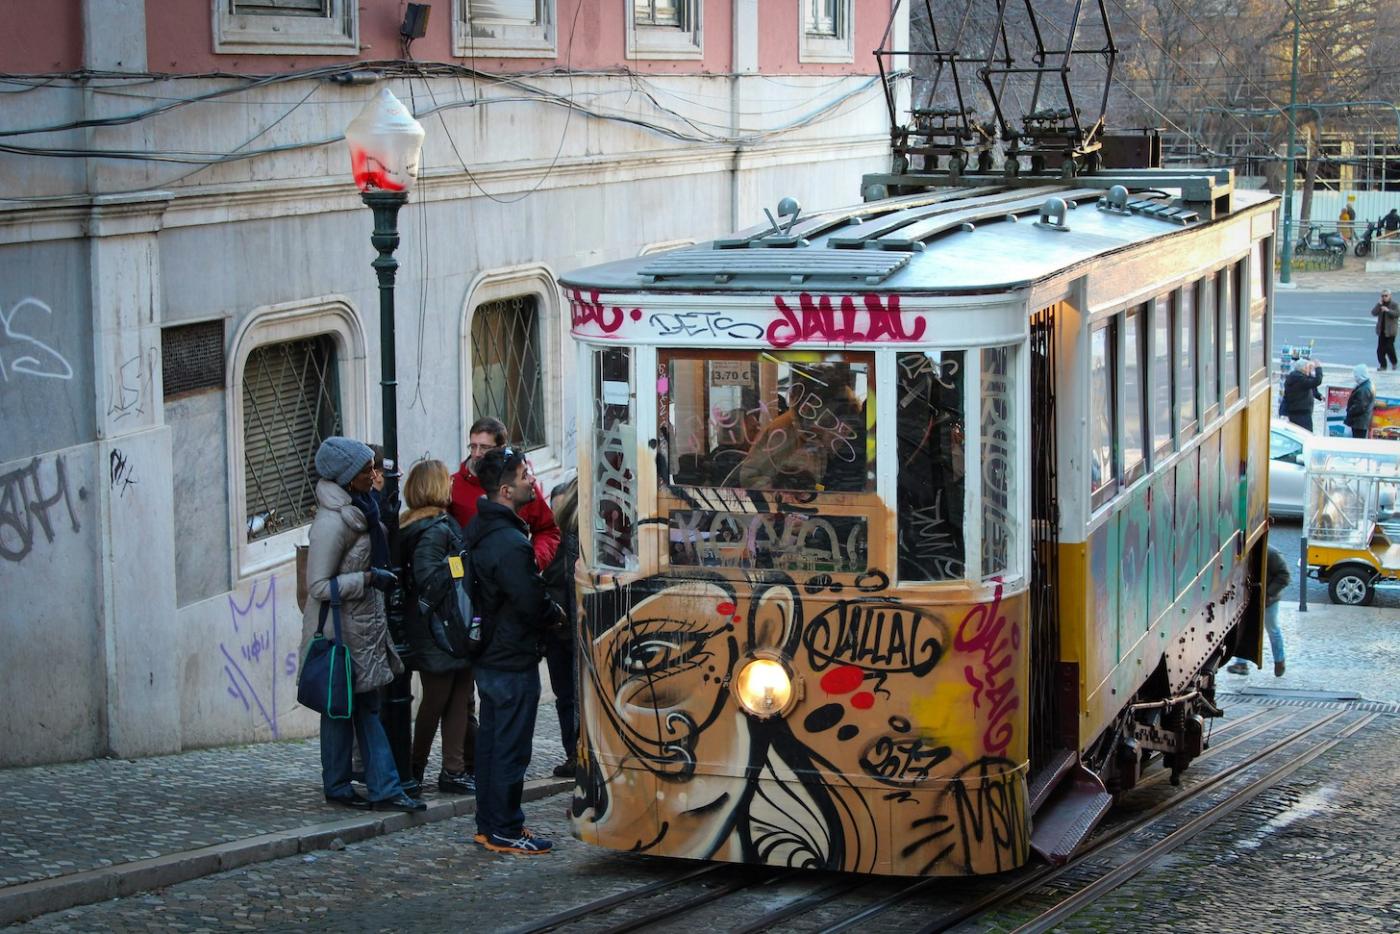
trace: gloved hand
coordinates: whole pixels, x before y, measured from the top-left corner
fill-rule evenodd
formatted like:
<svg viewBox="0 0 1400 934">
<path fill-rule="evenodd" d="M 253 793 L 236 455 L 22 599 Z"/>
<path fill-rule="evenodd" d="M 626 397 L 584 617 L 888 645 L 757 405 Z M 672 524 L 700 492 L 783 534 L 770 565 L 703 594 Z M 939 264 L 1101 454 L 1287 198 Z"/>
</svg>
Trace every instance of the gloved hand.
<svg viewBox="0 0 1400 934">
<path fill-rule="evenodd" d="M 380 568 L 372 568 L 365 572 L 365 585 L 386 592 L 398 583 L 398 577 L 391 572 Z"/>
</svg>

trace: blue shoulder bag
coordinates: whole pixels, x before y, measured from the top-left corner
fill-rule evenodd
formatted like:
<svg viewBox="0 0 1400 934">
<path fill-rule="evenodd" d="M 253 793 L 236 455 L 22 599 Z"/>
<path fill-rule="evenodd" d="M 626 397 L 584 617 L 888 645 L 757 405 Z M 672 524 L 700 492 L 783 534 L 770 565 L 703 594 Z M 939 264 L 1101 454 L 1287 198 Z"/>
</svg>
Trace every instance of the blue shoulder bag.
<svg viewBox="0 0 1400 934">
<path fill-rule="evenodd" d="M 319 625 L 307 649 L 302 662 L 297 699 L 300 704 L 333 719 L 350 719 L 353 714 L 353 668 L 349 650 L 343 641 L 341 626 L 341 603 L 337 579 L 333 576 L 330 580 L 330 601 L 320 607 Z M 333 619 L 334 639 L 328 639 L 324 634 L 328 609 Z"/>
</svg>

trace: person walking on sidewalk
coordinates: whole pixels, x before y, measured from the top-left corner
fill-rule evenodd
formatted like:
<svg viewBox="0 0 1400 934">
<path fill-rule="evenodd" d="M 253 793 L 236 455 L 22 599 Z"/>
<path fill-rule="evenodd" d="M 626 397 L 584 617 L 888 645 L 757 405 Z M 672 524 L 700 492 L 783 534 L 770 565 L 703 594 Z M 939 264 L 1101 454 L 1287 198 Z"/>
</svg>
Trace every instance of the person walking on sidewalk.
<svg viewBox="0 0 1400 934">
<path fill-rule="evenodd" d="M 557 632 L 551 632 L 546 638 L 546 660 L 565 756 L 564 762 L 553 769 L 553 776 L 572 779 L 576 773 L 578 732 L 577 695 L 574 661 L 574 626 L 576 618 L 575 565 L 579 556 L 579 541 L 577 515 L 577 476 L 551 491 L 551 508 L 561 532 L 560 546 L 553 560 L 543 573 L 550 598 L 564 610 L 566 622 Z"/>
<path fill-rule="evenodd" d="M 1321 398 L 1318 388 L 1321 384 L 1323 376 L 1322 369 L 1314 360 L 1302 360 L 1294 365 L 1285 378 L 1281 407 L 1281 412 L 1288 420 L 1310 432 L 1313 431 L 1313 418 L 1314 402 Z"/>
<path fill-rule="evenodd" d="M 1400 328 L 1400 306 L 1392 299 L 1389 289 L 1381 291 L 1379 302 L 1371 310 L 1370 315 L 1378 319 L 1376 325 L 1378 366 L 1380 371 L 1385 371 L 1388 366 L 1397 367 L 1395 343 L 1397 332 Z"/>
<path fill-rule="evenodd" d="M 477 827 L 476 842 L 493 852 L 535 856 L 551 851 L 552 842 L 525 829 L 522 802 L 524 777 L 530 761 L 535 721 L 541 694 L 539 667 L 547 631 L 563 623 L 563 610 L 549 598 L 520 512 L 534 500 L 538 486 L 522 452 L 506 447 L 491 450 L 481 457 L 474 473 L 487 493 L 464 533 L 473 565 L 485 646 L 475 664 L 476 685 L 480 695 L 480 722 L 476 745 Z"/>
<path fill-rule="evenodd" d="M 1375 405 L 1375 395 L 1367 367 L 1363 364 L 1358 364 L 1353 371 L 1356 385 L 1347 400 L 1345 419 L 1345 423 L 1351 430 L 1354 438 L 1368 438 Z"/>
<path fill-rule="evenodd" d="M 1278 609 L 1283 593 L 1291 578 L 1287 562 L 1279 551 L 1269 546 L 1266 565 L 1266 603 L 1264 621 L 1274 663 L 1274 675 L 1280 678 L 1285 672 L 1285 652 L 1283 638 L 1278 619 Z M 1230 673 L 1244 675 L 1248 673 L 1248 661 L 1238 655 L 1226 669 Z"/>
<path fill-rule="evenodd" d="M 315 455 L 317 512 L 310 528 L 307 562 L 308 597 L 304 611 L 303 634 L 307 643 L 318 624 L 322 606 L 331 599 L 331 581 L 334 577 L 339 591 L 342 636 L 353 662 L 353 717 L 346 719 L 321 718 L 320 734 L 323 789 L 327 802 L 353 807 L 409 811 L 423 811 L 426 805 L 404 793 L 388 741 L 378 716 L 378 689 L 402 672 L 403 665 L 389 641 L 382 592 L 396 583 L 395 575 L 375 565 L 374 556 L 389 554 L 376 503 L 370 497 L 373 481 L 373 452 L 365 443 L 335 435 L 322 442 Z M 358 796 L 351 787 L 352 747 L 357 740 L 364 757 L 369 799 Z"/>
<path fill-rule="evenodd" d="M 421 787 L 434 738 L 441 723 L 442 768 L 438 776 L 438 791 L 450 794 L 474 794 L 474 732 L 471 747 L 466 741 L 475 706 L 473 673 L 466 659 L 451 656 L 436 643 L 429 630 L 430 611 L 457 612 L 452 596 L 453 579 L 448 559 L 464 550 L 459 527 L 447 512 L 451 490 L 451 475 L 446 465 L 440 460 L 426 460 L 413 465 L 404 484 L 403 495 L 407 508 L 400 519 L 401 564 L 409 573 L 405 583 L 405 629 L 423 691 L 414 726 L 411 761 L 414 774 Z"/>
</svg>

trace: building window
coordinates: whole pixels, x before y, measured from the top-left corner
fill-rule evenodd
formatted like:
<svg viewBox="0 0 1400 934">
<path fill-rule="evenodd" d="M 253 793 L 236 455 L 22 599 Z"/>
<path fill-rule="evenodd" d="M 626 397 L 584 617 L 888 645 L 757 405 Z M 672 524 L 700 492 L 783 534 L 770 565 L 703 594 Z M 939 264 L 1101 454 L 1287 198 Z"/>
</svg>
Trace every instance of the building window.
<svg viewBox="0 0 1400 934">
<path fill-rule="evenodd" d="M 1090 360 L 1090 447 L 1089 456 L 1092 502 L 1094 507 L 1100 506 L 1115 494 L 1117 487 L 1117 395 L 1116 391 L 1117 323 L 1116 318 L 1097 325 L 1091 333 Z"/>
<path fill-rule="evenodd" d="M 244 447 L 245 523 L 248 542 L 262 539 L 309 523 L 314 513 L 316 473 L 313 464 L 316 451 L 323 439 L 343 433 L 334 341 L 327 334 L 314 337 L 259 346 L 250 353 L 244 367 L 242 384 Z"/>
<path fill-rule="evenodd" d="M 358 20 L 358 4 L 353 0 L 215 0 L 213 11 L 214 52 L 228 54 L 275 54 L 342 55 L 359 53 Z"/>
<path fill-rule="evenodd" d="M 701 59 L 703 55 L 701 0 L 625 0 L 630 11 L 626 18 L 626 30 L 627 58 L 632 59 Z"/>
<path fill-rule="evenodd" d="M 509 427 L 511 443 L 533 450 L 547 445 L 545 422 L 538 301 L 534 295 L 523 295 L 486 302 L 476 308 L 471 323 L 472 367 L 471 371 L 473 420 L 485 416 L 499 417 Z"/>
<path fill-rule="evenodd" d="M 453 0 L 453 25 L 454 55 L 461 57 L 476 57 L 554 58 L 557 54 L 556 0 Z"/>
<path fill-rule="evenodd" d="M 799 0 L 801 7 L 799 46 L 799 61 L 805 63 L 849 63 L 854 61 L 853 30 L 853 5 L 851 0 Z"/>
</svg>

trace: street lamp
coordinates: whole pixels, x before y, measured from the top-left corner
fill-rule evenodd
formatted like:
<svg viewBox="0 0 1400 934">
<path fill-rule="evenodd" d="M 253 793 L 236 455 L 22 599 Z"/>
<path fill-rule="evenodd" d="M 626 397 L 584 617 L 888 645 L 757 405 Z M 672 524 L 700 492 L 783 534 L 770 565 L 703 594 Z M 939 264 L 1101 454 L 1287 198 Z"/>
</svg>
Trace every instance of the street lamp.
<svg viewBox="0 0 1400 934">
<path fill-rule="evenodd" d="M 345 132 L 354 180 L 373 216 L 372 243 L 378 255 L 372 264 L 378 279 L 380 312 L 382 435 L 386 468 L 391 460 L 395 469 L 386 469 L 383 502 L 391 506 L 384 516 L 393 540 L 397 538 L 397 505 L 399 501 L 395 336 L 395 281 L 398 264 L 392 255 L 400 242 L 396 219 L 418 174 L 420 153 L 425 134 L 423 127 L 387 88 L 382 88 L 350 123 Z M 407 671 L 390 684 L 381 716 L 402 784 L 417 794 L 418 790 L 411 764 L 411 676 Z M 393 633 L 399 655 L 409 655 L 401 630 Z"/>
</svg>

